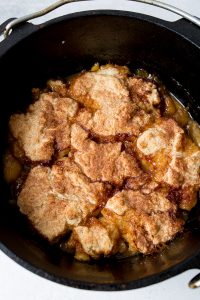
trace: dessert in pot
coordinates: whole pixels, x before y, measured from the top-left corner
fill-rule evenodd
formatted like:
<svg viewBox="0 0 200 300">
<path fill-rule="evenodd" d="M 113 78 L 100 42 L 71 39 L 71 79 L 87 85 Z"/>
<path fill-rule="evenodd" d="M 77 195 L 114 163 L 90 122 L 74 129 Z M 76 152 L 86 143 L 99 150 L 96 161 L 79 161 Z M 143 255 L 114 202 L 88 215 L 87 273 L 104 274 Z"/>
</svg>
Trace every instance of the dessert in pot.
<svg viewBox="0 0 200 300">
<path fill-rule="evenodd" d="M 4 173 L 6 181 L 15 186 L 17 203 L 21 213 L 25 215 L 38 233 L 51 243 L 59 243 L 62 239 L 62 246 L 79 260 L 86 260 L 115 256 L 130 256 L 139 253 L 150 254 L 160 250 L 179 233 L 184 230 L 185 216 L 196 204 L 198 191 L 200 186 L 200 130 L 198 125 L 190 116 L 187 110 L 170 93 L 156 77 L 141 69 L 132 74 L 126 66 L 95 64 L 90 71 L 84 71 L 64 80 L 49 80 L 45 89 L 33 89 L 33 102 L 25 112 L 11 115 L 9 123 L 9 145 L 4 162 Z"/>
</svg>

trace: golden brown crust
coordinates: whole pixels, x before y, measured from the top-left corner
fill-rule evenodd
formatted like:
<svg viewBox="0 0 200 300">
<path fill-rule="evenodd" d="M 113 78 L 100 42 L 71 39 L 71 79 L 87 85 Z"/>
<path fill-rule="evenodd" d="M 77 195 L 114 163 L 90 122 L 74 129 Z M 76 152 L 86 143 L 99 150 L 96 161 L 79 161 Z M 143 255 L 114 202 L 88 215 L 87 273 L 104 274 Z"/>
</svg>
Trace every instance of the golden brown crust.
<svg viewBox="0 0 200 300">
<path fill-rule="evenodd" d="M 146 168 L 151 171 L 156 182 L 160 182 L 169 185 L 172 191 L 178 189 L 179 199 L 178 203 L 181 209 L 189 210 L 196 205 L 196 192 L 200 185 L 200 150 L 190 139 L 186 138 L 184 132 L 177 124 L 174 120 L 161 118 L 154 126 L 149 128 L 141 134 L 137 140 L 136 145 L 137 145 L 136 149 L 143 163 L 145 163 Z"/>
<path fill-rule="evenodd" d="M 87 223 L 81 226 L 75 227 L 69 241 L 66 244 L 67 250 L 71 250 L 75 251 L 75 257 L 81 260 L 86 260 L 90 257 L 96 259 L 100 258 L 102 256 L 107 257 L 113 255 L 117 252 L 119 245 L 119 241 L 120 237 L 119 232 L 117 228 L 114 223 L 109 223 L 104 219 L 99 220 L 95 218 L 90 218 Z M 83 256 L 83 253 L 89 256 L 87 257 Z"/>
<path fill-rule="evenodd" d="M 74 79 L 71 83 L 69 90 L 71 96 L 86 107 L 80 111 L 77 117 L 77 122 L 97 135 L 104 136 L 114 136 L 118 134 L 125 134 L 137 136 L 140 132 L 141 128 L 145 127 L 148 123 L 152 121 L 152 116 L 146 113 L 144 114 L 138 106 L 136 101 L 132 101 L 129 94 L 129 90 L 127 84 L 127 76 L 122 73 L 121 75 L 113 75 L 113 70 L 102 70 L 95 72 L 87 72 Z M 155 89 L 155 86 L 149 86 L 149 89 Z M 153 106 L 153 99 L 152 101 L 152 108 Z"/>
<path fill-rule="evenodd" d="M 75 252 L 75 258 L 82 260 L 97 259 L 117 254 L 130 255 L 140 252 L 147 254 L 152 253 L 172 239 L 183 229 L 184 221 L 178 218 L 180 210 L 190 210 L 195 206 L 200 183 L 200 150 L 178 125 L 174 119 L 161 117 L 162 101 L 168 102 L 164 96 L 160 97 L 161 87 L 151 80 L 131 75 L 127 67 L 108 64 L 104 66 L 97 65 L 88 72 L 84 72 L 70 78 L 67 84 L 60 80 L 49 80 L 45 90 L 33 89 L 34 102 L 24 114 L 15 114 L 11 116 L 9 125 L 11 136 L 10 141 L 12 154 L 23 163 L 28 164 L 29 173 L 25 181 L 21 176 L 19 180 L 24 181 L 19 192 L 18 203 L 21 212 L 26 215 L 38 232 L 50 241 L 56 241 L 70 230 L 72 234 L 66 244 L 66 250 Z M 11 181 L 15 180 L 19 175 L 18 169 L 14 168 L 14 173 L 6 177 Z M 11 155 L 6 159 L 7 165 L 10 169 Z"/>
<path fill-rule="evenodd" d="M 68 229 L 78 225 L 90 215 L 100 205 L 102 200 L 105 196 L 105 190 L 103 184 L 99 183 L 90 183 L 86 176 L 82 174 L 80 170 L 69 158 L 56 162 L 58 163 L 51 168 L 39 166 L 32 169 L 29 174 L 24 184 L 21 192 L 18 198 L 18 205 L 22 213 L 28 216 L 34 227 L 45 237 L 49 240 L 52 241 L 58 238 L 62 235 L 67 232 Z"/>
<path fill-rule="evenodd" d="M 62 150 L 70 146 L 70 119 L 74 117 L 78 109 L 78 104 L 73 100 L 69 98 L 60 98 L 51 93 L 44 93 L 40 95 L 40 99 L 30 106 L 26 114 L 16 114 L 11 116 L 9 125 L 11 133 L 16 140 L 19 146 L 28 158 L 33 161 L 50 161 L 54 152 L 54 147 L 58 150 Z M 18 152 L 14 149 L 14 153 L 18 158 Z"/>
<path fill-rule="evenodd" d="M 144 163 L 146 161 L 156 181 L 160 182 L 164 182 L 175 187 L 179 187 L 182 183 L 183 165 L 183 160 L 182 158 L 184 133 L 182 129 L 178 126 L 174 120 L 170 119 L 165 119 L 167 120 L 161 118 L 156 124 L 149 128 L 141 134 L 137 140 L 136 145 L 136 150 Z"/>
<path fill-rule="evenodd" d="M 125 190 L 121 190 L 123 191 L 119 192 L 109 199 L 105 207 L 106 208 L 111 210 L 117 214 L 122 215 L 130 208 L 136 210 L 140 212 L 145 212 L 149 214 L 153 212 L 167 212 L 169 211 L 175 213 L 177 209 L 176 205 L 170 202 L 166 197 L 166 192 L 164 191 L 159 191 L 150 193 L 149 195 L 142 193 L 142 191 Z"/>
<path fill-rule="evenodd" d="M 107 181 L 113 183 L 120 186 L 127 177 L 134 177 L 140 175 L 142 172 L 137 163 L 136 159 L 128 154 L 124 151 L 122 151 L 122 143 L 114 143 L 98 144 L 92 140 L 88 139 L 88 133 L 79 126 L 75 124 L 72 127 L 71 142 L 72 146 L 77 150 L 74 154 L 74 158 L 76 163 L 80 166 L 84 173 L 93 181 Z"/>
<path fill-rule="evenodd" d="M 137 251 L 144 253 L 151 253 L 156 251 L 157 247 L 170 240 L 179 232 L 183 229 L 183 220 L 176 218 L 176 211 L 177 209 L 176 205 L 172 203 L 165 197 L 165 193 L 159 192 L 153 192 L 147 196 L 138 191 L 127 190 L 117 193 L 113 198 L 109 199 L 105 207 L 102 211 L 104 218 L 109 218 L 118 228 L 123 238 L 129 244 L 129 251 L 134 253 Z"/>
</svg>

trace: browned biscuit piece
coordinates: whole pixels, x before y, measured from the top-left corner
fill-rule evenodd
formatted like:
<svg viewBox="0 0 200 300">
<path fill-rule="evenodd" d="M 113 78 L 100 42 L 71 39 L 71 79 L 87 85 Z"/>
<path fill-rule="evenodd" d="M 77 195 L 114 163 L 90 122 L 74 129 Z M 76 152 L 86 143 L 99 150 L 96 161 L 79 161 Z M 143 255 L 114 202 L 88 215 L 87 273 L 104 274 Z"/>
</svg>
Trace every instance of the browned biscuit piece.
<svg viewBox="0 0 200 300">
<path fill-rule="evenodd" d="M 144 212 L 149 214 L 153 213 L 162 212 L 168 212 L 175 213 L 177 208 L 175 204 L 170 202 L 166 197 L 166 195 L 167 195 L 165 191 L 156 191 L 149 194 L 148 195 L 144 194 L 140 191 L 126 190 L 121 190 L 123 191 L 119 192 L 109 199 L 105 207 L 106 208 L 111 210 L 114 212 L 119 215 L 124 215 L 124 213 L 130 209 L 133 209 L 138 211 L 139 212 Z"/>
<path fill-rule="evenodd" d="M 99 220 L 95 218 L 90 218 L 87 223 L 81 226 L 78 226 L 73 229 L 73 232 L 69 240 L 66 244 L 67 249 L 70 250 L 75 251 L 75 258 L 82 260 L 89 260 L 90 257 L 97 259 L 101 256 L 107 257 L 115 254 L 118 249 L 119 241 L 120 235 L 119 237 L 119 232 L 117 228 L 114 224 L 105 222 L 105 219 Z"/>
<path fill-rule="evenodd" d="M 25 114 L 15 114 L 11 116 L 9 124 L 11 133 L 16 140 L 17 144 L 31 161 L 49 161 L 54 153 L 54 149 L 62 150 L 70 146 L 70 120 L 76 115 L 78 108 L 78 104 L 70 98 L 62 98 L 58 97 L 53 93 L 44 93 L 40 95 L 40 99 L 33 104 L 29 106 L 28 112 Z M 18 150 L 13 153 L 18 157 Z"/>
<path fill-rule="evenodd" d="M 82 174 L 81 170 L 68 158 L 57 162 L 51 169 L 47 167 L 39 166 L 32 169 L 29 174 L 18 197 L 18 202 L 17 202 L 21 212 L 27 216 L 37 231 L 50 241 L 54 241 L 67 232 L 67 230 L 76 226 L 86 219 L 97 209 L 105 195 L 105 190 L 102 183 L 91 183 L 86 176 Z"/>
<path fill-rule="evenodd" d="M 161 118 L 155 125 L 149 128 L 140 135 L 136 143 L 136 150 L 146 168 L 152 172 L 155 181 L 167 184 L 173 189 L 178 190 L 179 200 L 177 202 L 181 208 L 189 210 L 196 204 L 196 192 L 199 188 L 200 184 L 200 150 L 190 139 L 185 136 L 183 129 L 180 128 L 174 120 Z"/>
<path fill-rule="evenodd" d="M 71 145 L 77 150 L 74 154 L 74 158 L 76 163 L 80 166 L 84 173 L 93 181 L 107 181 L 114 184 L 121 185 L 126 177 L 135 177 L 141 174 L 143 172 L 139 167 L 135 157 L 128 154 L 124 151 L 122 151 L 122 143 L 114 143 L 98 144 L 88 138 L 88 133 L 84 130 L 78 125 L 74 124 L 72 127 L 71 141 Z"/>
<path fill-rule="evenodd" d="M 77 117 L 77 122 L 97 135 L 104 136 L 114 136 L 118 134 L 138 135 L 141 128 L 145 126 L 152 121 L 152 116 L 143 112 L 138 106 L 136 102 L 131 101 L 127 84 L 127 77 L 121 69 L 117 69 L 117 67 L 103 68 L 96 72 L 86 72 L 72 80 L 69 90 L 70 95 L 86 107 L 80 111 Z"/>
<path fill-rule="evenodd" d="M 156 249 L 159 246 L 174 238 L 175 235 L 183 229 L 183 221 L 175 217 L 177 207 L 166 198 L 166 192 L 154 192 L 148 195 L 144 195 L 138 191 L 126 190 L 118 193 L 109 199 L 105 207 L 102 211 L 103 216 L 113 222 L 118 228 L 122 237 L 128 244 L 130 252 L 134 253 L 137 251 L 144 253 L 153 253 Z"/>
<path fill-rule="evenodd" d="M 177 187 L 182 183 L 183 179 L 183 158 L 182 160 L 183 147 L 184 131 L 178 126 L 174 120 L 170 119 L 160 119 L 156 124 L 149 128 L 140 135 L 137 140 L 136 145 L 136 150 L 144 163 L 146 163 L 147 168 L 152 172 L 156 181 L 160 182 L 164 182 L 170 185 Z"/>
</svg>

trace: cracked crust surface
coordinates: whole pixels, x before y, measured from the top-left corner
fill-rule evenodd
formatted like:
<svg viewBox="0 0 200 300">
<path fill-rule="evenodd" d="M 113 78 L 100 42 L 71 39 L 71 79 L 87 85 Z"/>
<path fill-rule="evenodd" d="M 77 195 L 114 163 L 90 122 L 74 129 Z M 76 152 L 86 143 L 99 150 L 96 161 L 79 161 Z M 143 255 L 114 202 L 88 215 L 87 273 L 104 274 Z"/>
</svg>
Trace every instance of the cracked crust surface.
<svg viewBox="0 0 200 300">
<path fill-rule="evenodd" d="M 66 245 L 67 249 L 75 252 L 75 257 L 80 260 L 89 260 L 89 256 L 90 257 L 97 259 L 102 256 L 106 257 L 115 254 L 119 248 L 119 241 L 120 237 L 119 232 L 115 224 L 106 222 L 106 219 L 102 219 L 90 218 L 87 223 L 82 226 L 78 226 L 74 228 L 73 232 L 69 240 Z"/>
<path fill-rule="evenodd" d="M 176 213 L 177 207 L 166 198 L 165 192 L 153 192 L 149 195 L 145 195 L 140 191 L 125 190 L 118 193 L 108 201 L 102 212 L 103 216 L 116 224 L 122 236 L 129 246 L 129 251 L 135 253 L 133 252 L 151 253 L 155 251 L 157 247 L 170 240 L 179 232 L 182 230 L 184 222 L 180 219 L 176 217 Z"/>
<path fill-rule="evenodd" d="M 145 195 L 140 191 L 124 190 L 119 192 L 109 199 L 105 207 L 102 211 L 103 216 L 98 220 L 94 220 L 81 226 L 75 227 L 69 241 L 66 244 L 67 249 L 73 249 L 75 256 L 80 260 L 87 260 L 91 257 L 96 259 L 102 256 L 110 256 L 121 252 L 127 256 L 140 252 L 145 254 L 152 253 L 165 243 L 170 240 L 179 232 L 183 229 L 184 221 L 176 217 L 177 206 L 169 201 L 166 197 L 166 193 L 161 191 L 153 192 L 149 195 Z M 102 234 L 105 238 L 100 238 Z"/>
<path fill-rule="evenodd" d="M 75 123 L 72 127 L 71 142 L 72 146 L 77 150 L 74 154 L 74 159 L 77 164 L 81 166 L 81 168 L 86 175 L 93 181 L 107 181 L 120 186 L 127 177 L 135 177 L 142 173 L 135 158 L 122 150 L 122 143 L 114 143 L 98 144 L 88 138 L 88 133 Z"/>
<path fill-rule="evenodd" d="M 111 68 L 107 67 L 96 72 L 87 72 L 82 74 L 71 83 L 69 90 L 72 97 L 85 106 L 85 108 L 80 111 L 77 118 L 77 122 L 97 135 L 104 136 L 114 136 L 118 134 L 138 135 L 141 129 L 153 120 L 150 114 L 143 114 L 134 98 L 133 102 L 130 96 L 130 92 L 128 86 L 128 81 L 127 74 L 123 72 L 119 75 L 120 70 Z M 152 89 L 156 87 L 148 87 Z M 153 99 L 152 101 L 152 107 L 153 105 Z"/>
<path fill-rule="evenodd" d="M 66 159 L 58 161 L 52 168 L 40 166 L 35 167 L 30 171 L 19 195 L 18 200 L 18 205 L 21 212 L 27 216 L 37 230 L 50 241 L 54 240 L 67 232 L 67 230 L 79 224 L 94 212 L 101 203 L 105 196 L 105 190 L 103 184 L 99 183 L 91 183 L 88 179 L 74 163 L 70 159 L 66 158 Z"/>
<path fill-rule="evenodd" d="M 33 89 L 35 103 L 30 105 L 26 113 L 12 115 L 9 124 L 11 136 L 10 140 L 11 146 L 10 153 L 30 170 L 21 187 L 17 202 L 21 212 L 26 215 L 38 232 L 51 242 L 57 241 L 71 231 L 70 239 L 65 243 L 66 249 L 74 253 L 76 259 L 83 260 L 96 259 L 121 254 L 127 256 L 140 252 L 146 254 L 153 253 L 183 230 L 184 222 L 179 216 L 181 210 L 190 210 L 195 206 L 200 183 L 200 151 L 173 118 L 162 117 L 163 99 L 159 85 L 152 80 L 131 75 L 127 67 L 108 64 L 104 66 L 96 66 L 90 71 L 71 77 L 67 83 L 60 80 L 49 80 L 45 90 Z"/>
<path fill-rule="evenodd" d="M 70 146 L 70 120 L 74 117 L 78 109 L 78 103 L 70 98 L 60 98 L 57 94 L 51 93 L 42 93 L 38 101 L 37 101 L 29 107 L 28 112 L 24 114 L 15 114 L 11 116 L 9 124 L 11 134 L 15 139 L 20 148 L 31 161 L 50 161 L 53 155 L 55 146 L 58 150 L 62 150 Z M 14 154 L 18 157 L 18 152 L 14 150 Z"/>
<path fill-rule="evenodd" d="M 136 145 L 136 149 L 140 156 L 142 160 L 146 161 L 156 180 L 157 181 L 162 181 L 170 185 L 177 187 L 182 183 L 183 169 L 183 163 L 182 159 L 183 147 L 184 131 L 178 126 L 174 120 L 170 119 L 161 119 L 158 123 L 149 128 L 140 135 L 137 140 Z"/>
<path fill-rule="evenodd" d="M 195 206 L 197 200 L 196 193 L 200 184 L 200 150 L 191 140 L 187 138 L 183 130 L 177 124 L 173 119 L 163 119 L 161 118 L 158 123 L 143 132 L 138 138 L 136 144 L 136 150 L 145 166 L 152 174 L 155 181 L 166 184 L 176 191 L 178 188 L 179 192 L 179 204 L 182 209 L 191 210 L 191 208 Z"/>
</svg>

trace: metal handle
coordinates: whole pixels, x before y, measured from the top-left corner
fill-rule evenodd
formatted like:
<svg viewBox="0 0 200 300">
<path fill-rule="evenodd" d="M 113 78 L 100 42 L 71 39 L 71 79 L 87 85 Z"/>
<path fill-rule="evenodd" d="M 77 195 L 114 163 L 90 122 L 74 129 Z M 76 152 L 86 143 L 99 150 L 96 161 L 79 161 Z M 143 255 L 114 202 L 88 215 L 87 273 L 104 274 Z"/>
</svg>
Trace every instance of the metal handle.
<svg viewBox="0 0 200 300">
<path fill-rule="evenodd" d="M 39 17 L 45 15 L 59 7 L 69 3 L 75 2 L 90 1 L 92 0 L 60 0 L 46 8 L 34 13 L 30 14 L 27 15 L 14 20 L 7 24 L 4 31 L 4 38 L 6 38 L 10 33 L 13 28 L 22 23 Z M 129 0 L 127 1 L 131 1 L 143 3 L 159 7 L 165 9 L 174 13 L 190 21 L 200 27 L 200 19 L 180 9 L 168 4 L 159 1 L 153 0 Z"/>
<path fill-rule="evenodd" d="M 200 273 L 194 277 L 189 283 L 189 287 L 193 289 L 200 287 Z"/>
</svg>

